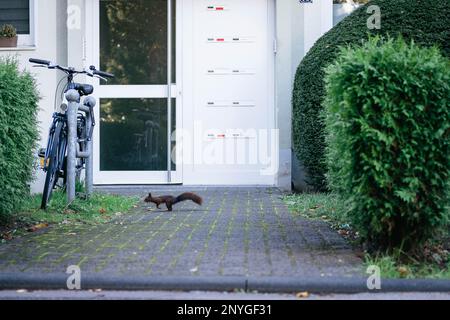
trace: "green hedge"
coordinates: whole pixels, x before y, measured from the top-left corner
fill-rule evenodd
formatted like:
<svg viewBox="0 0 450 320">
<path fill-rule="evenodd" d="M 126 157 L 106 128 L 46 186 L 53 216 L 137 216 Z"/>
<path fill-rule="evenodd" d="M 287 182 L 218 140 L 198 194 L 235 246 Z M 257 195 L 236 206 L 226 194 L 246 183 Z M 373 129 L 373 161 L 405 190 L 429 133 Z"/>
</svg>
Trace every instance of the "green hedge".
<svg viewBox="0 0 450 320">
<path fill-rule="evenodd" d="M 349 201 L 350 207 L 349 217 L 364 239 L 375 249 L 387 249 L 400 248 L 406 251 L 412 250 L 444 229 L 449 221 L 449 212 L 446 207 L 449 203 L 448 185 L 450 174 L 450 61 L 441 55 L 437 48 L 422 48 L 413 43 L 407 44 L 401 39 L 383 42 L 376 38 L 370 40 L 361 47 L 343 49 L 335 63 L 327 69 L 326 84 L 327 91 L 326 106 L 327 157 L 329 169 L 329 178 L 332 188 Z"/>
<path fill-rule="evenodd" d="M 401 34 L 405 40 L 413 39 L 419 45 L 429 47 L 435 44 L 440 45 L 445 55 L 450 58 L 450 0 L 435 0 L 431 1 L 419 0 L 372 0 L 368 4 L 356 10 L 353 14 L 346 18 L 320 39 L 316 43 L 303 60 L 298 68 L 295 81 L 293 95 L 293 129 L 294 151 L 306 168 L 307 181 L 309 185 L 319 190 L 326 188 L 325 171 L 326 173 L 325 154 L 324 125 L 320 116 L 325 95 L 324 80 L 324 69 L 337 58 L 340 46 L 350 44 L 360 44 L 363 39 L 367 40 L 369 34 L 390 35 L 394 37 Z M 381 30 L 367 30 L 367 19 L 371 16 L 367 13 L 367 5 L 377 5 L 381 8 Z"/>
<path fill-rule="evenodd" d="M 17 61 L 10 58 L 0 59 L 0 180 L 1 184 L 0 189 L 0 218 L 3 218 L 17 209 L 23 199 L 30 192 L 29 183 L 32 179 L 33 161 L 33 152 L 38 135 L 37 126 L 38 94 L 35 87 L 35 83 L 32 77 L 29 73 L 19 71 Z"/>
</svg>

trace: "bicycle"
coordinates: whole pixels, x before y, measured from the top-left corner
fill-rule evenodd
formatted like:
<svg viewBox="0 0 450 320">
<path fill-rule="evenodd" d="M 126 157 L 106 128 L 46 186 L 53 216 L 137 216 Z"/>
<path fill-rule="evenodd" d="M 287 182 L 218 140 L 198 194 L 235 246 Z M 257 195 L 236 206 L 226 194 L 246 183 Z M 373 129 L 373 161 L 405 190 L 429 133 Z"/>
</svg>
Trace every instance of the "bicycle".
<svg viewBox="0 0 450 320">
<path fill-rule="evenodd" d="M 41 205 L 41 209 L 46 209 L 51 197 L 52 192 L 55 188 L 59 179 L 63 177 L 63 187 L 65 186 L 67 178 L 66 173 L 66 164 L 68 137 L 68 127 L 66 114 L 67 104 L 63 103 L 61 106 L 62 112 L 54 112 L 52 124 L 51 124 L 46 148 L 39 151 L 38 155 L 40 159 L 41 168 L 46 174 Z M 77 91 L 81 97 L 91 95 L 94 90 L 93 86 L 88 84 L 83 84 L 74 82 L 74 76 L 83 74 L 91 77 L 95 77 L 105 81 L 109 78 L 114 78 L 113 74 L 97 70 L 94 66 L 90 66 L 88 70 L 77 70 L 71 67 L 63 67 L 45 60 L 30 58 L 29 62 L 35 64 L 34 67 L 45 67 L 49 69 L 54 69 L 62 71 L 67 74 L 62 80 L 67 79 L 67 83 L 63 92 L 73 89 Z M 82 153 L 86 150 L 88 142 L 92 140 L 93 128 L 95 125 L 95 121 L 93 113 L 93 104 L 88 104 L 89 109 L 91 127 L 86 129 L 86 117 L 83 113 L 78 113 L 77 118 L 77 140 L 78 148 Z M 80 172 L 84 169 L 85 163 L 85 158 L 77 158 L 76 172 L 78 177 Z"/>
</svg>

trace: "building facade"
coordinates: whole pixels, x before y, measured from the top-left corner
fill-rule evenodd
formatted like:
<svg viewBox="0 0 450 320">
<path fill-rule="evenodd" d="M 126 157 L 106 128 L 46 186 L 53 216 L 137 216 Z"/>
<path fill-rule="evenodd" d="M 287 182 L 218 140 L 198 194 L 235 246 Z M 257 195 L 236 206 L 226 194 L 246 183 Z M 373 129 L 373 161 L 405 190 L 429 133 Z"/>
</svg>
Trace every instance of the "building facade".
<svg viewBox="0 0 450 320">
<path fill-rule="evenodd" d="M 189 0 L 139 0 L 133 1 L 101 0 L 0 0 L 0 23 L 13 22 L 20 33 L 16 48 L 0 48 L 0 56 L 16 55 L 22 68 L 32 71 L 36 76 L 41 98 L 39 115 L 41 135 L 40 145 L 44 147 L 52 114 L 61 101 L 61 88 L 55 93 L 59 81 L 63 75 L 53 70 L 31 67 L 27 60 L 32 57 L 50 60 L 61 65 L 87 69 L 90 65 L 117 75 L 106 84 L 98 79 L 78 77 L 76 81 L 95 85 L 94 95 L 97 100 L 94 157 L 94 183 L 99 185 L 156 184 L 213 185 L 268 185 L 290 190 L 292 178 L 291 100 L 293 81 L 298 64 L 317 39 L 333 26 L 333 0 L 300 1 L 296 0 L 225 0 L 221 1 Z M 44 175 L 38 171 L 32 190 L 41 191 Z"/>
</svg>

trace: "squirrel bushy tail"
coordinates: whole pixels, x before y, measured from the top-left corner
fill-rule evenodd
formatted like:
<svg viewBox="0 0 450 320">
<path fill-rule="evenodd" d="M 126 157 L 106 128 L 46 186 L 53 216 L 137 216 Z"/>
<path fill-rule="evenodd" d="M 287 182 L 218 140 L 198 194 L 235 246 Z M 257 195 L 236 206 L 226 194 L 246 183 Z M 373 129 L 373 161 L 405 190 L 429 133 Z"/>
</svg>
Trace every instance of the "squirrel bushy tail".
<svg viewBox="0 0 450 320">
<path fill-rule="evenodd" d="M 175 198 L 173 204 L 176 204 L 180 202 L 190 200 L 199 205 L 202 205 L 203 201 L 203 199 L 199 196 L 193 193 L 184 193 Z"/>
</svg>

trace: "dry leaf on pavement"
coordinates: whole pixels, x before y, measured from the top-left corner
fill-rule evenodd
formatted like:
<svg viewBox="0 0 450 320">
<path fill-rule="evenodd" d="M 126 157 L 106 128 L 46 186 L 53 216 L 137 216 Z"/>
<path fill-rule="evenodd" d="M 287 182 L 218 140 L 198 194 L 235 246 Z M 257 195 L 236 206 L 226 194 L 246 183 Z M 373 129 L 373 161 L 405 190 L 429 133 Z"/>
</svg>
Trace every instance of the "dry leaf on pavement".
<svg viewBox="0 0 450 320">
<path fill-rule="evenodd" d="M 410 272 L 408 268 L 403 266 L 402 266 L 398 268 L 398 271 L 401 277 L 405 277 L 408 276 L 408 275 Z"/>
<path fill-rule="evenodd" d="M 303 292 L 300 292 L 296 294 L 296 296 L 298 299 L 302 299 L 309 298 L 309 294 L 310 296 L 309 292 L 305 292 L 307 291 Z"/>
<path fill-rule="evenodd" d="M 30 232 L 34 232 L 44 228 L 48 227 L 48 224 L 46 223 L 42 223 L 38 224 L 28 228 L 27 231 Z"/>
</svg>

